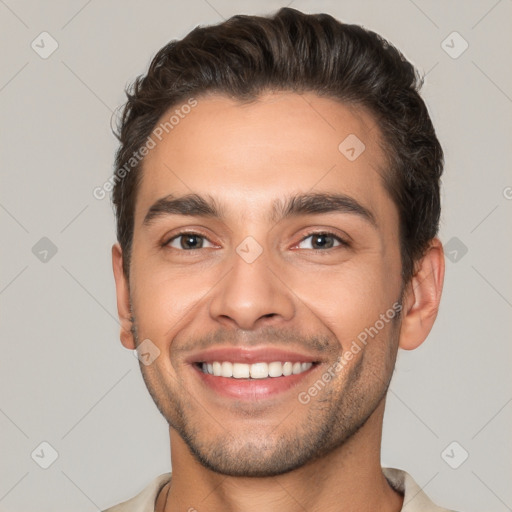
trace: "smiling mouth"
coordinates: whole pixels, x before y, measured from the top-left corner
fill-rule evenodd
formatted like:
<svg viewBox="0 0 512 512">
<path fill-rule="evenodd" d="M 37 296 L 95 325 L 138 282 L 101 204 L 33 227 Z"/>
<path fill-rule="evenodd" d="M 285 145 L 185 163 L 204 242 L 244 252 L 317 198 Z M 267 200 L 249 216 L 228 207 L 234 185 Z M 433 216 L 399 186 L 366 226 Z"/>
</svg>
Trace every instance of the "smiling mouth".
<svg viewBox="0 0 512 512">
<path fill-rule="evenodd" d="M 216 377 L 220 377 L 236 379 L 247 379 L 252 380 L 285 377 L 293 375 L 298 375 L 307 371 L 316 363 L 312 362 L 292 362 L 288 361 L 258 362 L 250 364 L 226 361 L 216 361 L 212 362 L 198 362 L 196 365 L 202 373 Z"/>
</svg>

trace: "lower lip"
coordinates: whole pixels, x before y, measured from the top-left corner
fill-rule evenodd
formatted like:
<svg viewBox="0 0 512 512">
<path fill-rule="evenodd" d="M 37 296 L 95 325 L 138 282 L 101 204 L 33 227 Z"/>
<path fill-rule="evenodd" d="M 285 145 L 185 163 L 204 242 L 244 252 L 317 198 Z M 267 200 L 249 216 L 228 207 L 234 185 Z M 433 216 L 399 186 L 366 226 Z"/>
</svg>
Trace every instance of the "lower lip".
<svg viewBox="0 0 512 512">
<path fill-rule="evenodd" d="M 318 365 L 314 364 L 313 366 L 304 372 L 288 376 L 274 377 L 270 377 L 263 379 L 240 379 L 221 377 L 217 377 L 203 372 L 197 366 L 193 366 L 194 370 L 198 373 L 203 383 L 217 393 L 231 398 L 235 398 L 243 400 L 259 400 L 272 397 L 288 390 L 296 386 L 312 372 Z"/>
</svg>

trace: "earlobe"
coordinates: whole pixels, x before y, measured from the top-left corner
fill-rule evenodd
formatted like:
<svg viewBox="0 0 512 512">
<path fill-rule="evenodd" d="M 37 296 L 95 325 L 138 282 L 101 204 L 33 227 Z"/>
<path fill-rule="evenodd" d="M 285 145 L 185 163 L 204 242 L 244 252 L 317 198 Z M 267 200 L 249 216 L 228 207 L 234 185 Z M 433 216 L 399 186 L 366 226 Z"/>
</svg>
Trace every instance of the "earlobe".
<svg viewBox="0 0 512 512">
<path fill-rule="evenodd" d="M 118 314 L 121 326 L 120 335 L 121 342 L 125 348 L 135 350 L 135 342 L 132 331 L 132 314 L 130 304 L 130 296 L 128 279 L 123 270 L 123 252 L 118 242 L 112 246 L 112 262 L 116 288 L 117 304 Z"/>
<path fill-rule="evenodd" d="M 439 239 L 434 238 L 422 259 L 418 262 L 415 274 L 408 284 L 404 295 L 403 304 L 402 322 L 399 343 L 399 347 L 406 350 L 416 349 L 426 338 L 431 330 L 437 315 L 441 298 L 444 278 L 445 264 L 443 248 Z"/>
</svg>

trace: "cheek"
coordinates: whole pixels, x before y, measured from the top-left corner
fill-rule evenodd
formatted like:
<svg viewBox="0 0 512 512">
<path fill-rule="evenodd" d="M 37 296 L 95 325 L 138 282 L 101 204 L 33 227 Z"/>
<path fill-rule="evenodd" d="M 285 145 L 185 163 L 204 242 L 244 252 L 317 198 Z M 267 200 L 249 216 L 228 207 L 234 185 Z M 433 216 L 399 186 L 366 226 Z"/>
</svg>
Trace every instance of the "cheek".
<svg viewBox="0 0 512 512">
<path fill-rule="evenodd" d="M 380 316 L 390 309 L 398 298 L 400 286 L 396 276 L 391 275 L 378 265 L 359 265 L 348 263 L 336 270 L 332 268 L 318 269 L 311 273 L 303 272 L 292 275 L 288 272 L 287 277 L 290 287 L 319 322 L 333 332 L 343 346 L 354 339 L 367 328 L 373 326 Z"/>
<path fill-rule="evenodd" d="M 132 302 L 140 334 L 163 343 L 190 321 L 192 317 L 197 317 L 198 310 L 201 306 L 218 279 L 218 274 L 212 275 L 212 271 L 202 271 L 198 269 L 170 269 L 168 264 L 148 265 L 133 263 L 133 277 Z"/>
</svg>

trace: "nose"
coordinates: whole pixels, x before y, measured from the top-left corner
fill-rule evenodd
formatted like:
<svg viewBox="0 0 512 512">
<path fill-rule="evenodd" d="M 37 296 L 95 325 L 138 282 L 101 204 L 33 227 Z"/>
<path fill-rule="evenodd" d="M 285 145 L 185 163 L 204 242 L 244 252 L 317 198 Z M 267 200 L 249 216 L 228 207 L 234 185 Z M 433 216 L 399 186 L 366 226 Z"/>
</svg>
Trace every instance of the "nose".
<svg viewBox="0 0 512 512">
<path fill-rule="evenodd" d="M 279 277 L 279 272 L 271 268 L 269 259 L 264 252 L 254 261 L 249 263 L 235 252 L 231 259 L 233 263 L 231 269 L 215 288 L 210 304 L 210 315 L 216 321 L 230 327 L 235 327 L 245 330 L 252 330 L 266 326 L 275 325 L 292 319 L 296 313 L 293 298 L 293 293 L 283 280 Z"/>
</svg>

